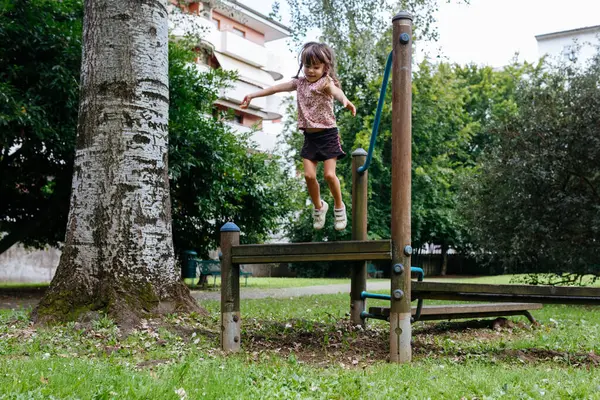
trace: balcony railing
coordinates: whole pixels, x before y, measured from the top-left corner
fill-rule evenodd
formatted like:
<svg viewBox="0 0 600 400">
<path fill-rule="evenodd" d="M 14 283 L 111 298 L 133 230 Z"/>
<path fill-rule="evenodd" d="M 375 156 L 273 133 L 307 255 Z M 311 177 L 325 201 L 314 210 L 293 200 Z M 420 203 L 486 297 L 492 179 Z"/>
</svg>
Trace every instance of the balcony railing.
<svg viewBox="0 0 600 400">
<path fill-rule="evenodd" d="M 239 104 L 247 94 L 255 92 L 261 89 L 260 88 L 242 81 L 238 81 L 234 82 L 232 87 L 222 89 L 220 95 L 221 97 Z M 265 97 L 260 97 L 252 100 L 251 105 L 254 108 L 258 108 L 262 110 L 267 109 L 267 101 Z"/>
<path fill-rule="evenodd" d="M 281 75 L 279 72 L 283 67 L 280 59 L 276 53 L 270 52 L 263 46 L 229 31 L 219 31 L 211 20 L 199 16 L 182 13 L 174 13 L 169 21 L 169 27 L 174 36 L 196 35 L 209 44 L 217 51 L 258 68 L 262 68 L 269 72 L 276 79 L 280 79 Z"/>
</svg>

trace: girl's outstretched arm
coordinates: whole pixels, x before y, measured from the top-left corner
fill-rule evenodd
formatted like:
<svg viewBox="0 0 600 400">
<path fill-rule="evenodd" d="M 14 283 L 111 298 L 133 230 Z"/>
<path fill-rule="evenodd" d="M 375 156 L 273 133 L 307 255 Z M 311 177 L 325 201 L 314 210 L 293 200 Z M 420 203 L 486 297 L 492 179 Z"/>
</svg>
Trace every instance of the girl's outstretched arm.
<svg viewBox="0 0 600 400">
<path fill-rule="evenodd" d="M 281 92 L 289 92 L 295 90 L 296 86 L 294 81 L 290 81 L 288 82 L 272 86 L 267 88 L 250 94 L 245 96 L 240 106 L 243 109 L 248 108 L 250 103 L 253 98 L 262 97 L 270 95 Z"/>
<path fill-rule="evenodd" d="M 353 103 L 349 101 L 342 90 L 333 83 L 332 79 L 329 84 L 325 87 L 325 91 L 333 96 L 337 100 L 346 108 L 351 111 L 353 116 L 357 115 L 356 114 L 356 108 Z"/>
</svg>

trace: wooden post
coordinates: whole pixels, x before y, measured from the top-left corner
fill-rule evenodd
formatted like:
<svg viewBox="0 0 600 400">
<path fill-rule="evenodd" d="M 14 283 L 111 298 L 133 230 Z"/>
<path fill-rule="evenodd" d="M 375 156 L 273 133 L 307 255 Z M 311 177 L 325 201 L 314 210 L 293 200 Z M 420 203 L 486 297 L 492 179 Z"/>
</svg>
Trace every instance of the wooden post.
<svg viewBox="0 0 600 400">
<path fill-rule="evenodd" d="M 239 268 L 239 264 L 233 264 L 232 259 L 232 246 L 239 245 L 240 229 L 233 223 L 229 222 L 221 227 L 220 245 L 222 254 L 221 265 L 221 350 L 228 352 L 236 352 L 240 350 L 241 334 L 240 295 Z"/>
<path fill-rule="evenodd" d="M 391 227 L 392 253 L 390 327 L 390 362 L 407 363 L 411 361 L 411 276 L 410 272 L 412 251 L 411 245 L 411 97 L 412 93 L 411 74 L 412 26 L 412 15 L 406 12 L 401 12 L 393 17 L 393 39 L 392 96 L 392 213 Z"/>
<path fill-rule="evenodd" d="M 367 240 L 367 201 L 368 179 L 368 172 L 358 173 L 358 168 L 364 164 L 366 160 L 367 153 L 364 149 L 360 148 L 352 152 L 352 240 Z M 361 318 L 361 313 L 365 307 L 365 302 L 361 297 L 361 292 L 366 290 L 367 268 L 367 261 L 353 262 L 351 277 L 351 308 L 350 312 L 351 318 L 351 323 L 356 326 L 364 326 L 365 320 Z"/>
</svg>

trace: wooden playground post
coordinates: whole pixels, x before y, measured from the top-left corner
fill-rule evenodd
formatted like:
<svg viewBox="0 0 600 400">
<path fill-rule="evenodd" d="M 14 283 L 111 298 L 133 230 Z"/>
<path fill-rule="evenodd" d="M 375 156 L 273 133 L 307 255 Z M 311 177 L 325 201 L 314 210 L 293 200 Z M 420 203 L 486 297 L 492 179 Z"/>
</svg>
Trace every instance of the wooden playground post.
<svg viewBox="0 0 600 400">
<path fill-rule="evenodd" d="M 240 231 L 239 227 L 233 223 L 228 222 L 220 229 L 220 245 L 222 254 L 221 265 L 221 350 L 228 352 L 235 352 L 240 351 L 241 333 L 240 297 L 239 264 L 232 263 L 232 246 L 239 245 Z"/>
<path fill-rule="evenodd" d="M 368 179 L 368 172 L 359 173 L 358 168 L 364 164 L 366 160 L 367 153 L 364 149 L 360 148 L 352 152 L 352 240 L 367 240 L 367 201 Z M 351 281 L 351 323 L 356 326 L 362 326 L 366 323 L 361 317 L 361 313 L 364 309 L 365 302 L 361 297 L 361 293 L 366 290 L 367 268 L 367 261 L 357 261 L 352 264 Z"/>
<path fill-rule="evenodd" d="M 406 12 L 401 12 L 393 17 L 393 48 L 392 85 L 392 197 L 391 201 L 392 209 L 391 229 L 392 251 L 390 328 L 390 362 L 407 363 L 411 361 L 411 252 L 411 127 L 411 98 L 412 94 L 411 73 L 412 29 L 412 15 Z"/>
</svg>

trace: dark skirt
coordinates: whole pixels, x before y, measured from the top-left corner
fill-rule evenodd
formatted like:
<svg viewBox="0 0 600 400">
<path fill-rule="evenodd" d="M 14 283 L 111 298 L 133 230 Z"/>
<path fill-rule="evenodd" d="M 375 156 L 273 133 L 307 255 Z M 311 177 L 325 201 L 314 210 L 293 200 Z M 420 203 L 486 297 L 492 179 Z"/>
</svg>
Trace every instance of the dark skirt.
<svg viewBox="0 0 600 400">
<path fill-rule="evenodd" d="M 304 144 L 300 154 L 302 158 L 314 161 L 323 161 L 334 158 L 341 159 L 347 155 L 342 149 L 339 135 L 337 127 L 335 127 L 312 133 L 304 132 Z"/>
</svg>

